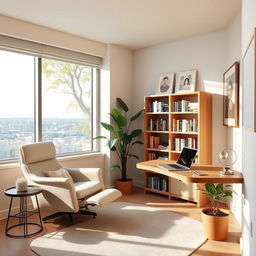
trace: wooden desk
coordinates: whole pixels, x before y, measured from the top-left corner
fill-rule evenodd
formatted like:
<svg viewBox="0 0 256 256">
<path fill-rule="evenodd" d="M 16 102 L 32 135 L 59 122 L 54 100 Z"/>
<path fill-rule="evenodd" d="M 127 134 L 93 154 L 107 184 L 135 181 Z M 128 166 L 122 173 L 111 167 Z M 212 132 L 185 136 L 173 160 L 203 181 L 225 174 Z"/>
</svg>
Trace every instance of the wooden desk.
<svg viewBox="0 0 256 256">
<path fill-rule="evenodd" d="M 157 166 L 159 164 L 167 164 L 174 163 L 174 161 L 168 160 L 153 160 L 137 163 L 137 168 L 140 169 L 145 170 L 159 174 L 166 175 L 166 176 L 180 180 L 186 183 L 197 183 L 198 188 L 204 188 L 204 183 L 243 183 L 243 177 L 240 172 L 234 171 L 234 175 L 222 175 L 218 172 L 223 169 L 220 166 L 206 165 L 193 164 L 192 168 L 187 171 L 171 171 L 165 170 Z M 202 193 L 202 191 L 198 190 L 197 197 L 197 203 L 198 207 L 202 207 L 204 205 L 208 202 L 207 196 Z M 199 176 L 192 173 L 196 171 L 206 174 L 205 176 Z"/>
</svg>

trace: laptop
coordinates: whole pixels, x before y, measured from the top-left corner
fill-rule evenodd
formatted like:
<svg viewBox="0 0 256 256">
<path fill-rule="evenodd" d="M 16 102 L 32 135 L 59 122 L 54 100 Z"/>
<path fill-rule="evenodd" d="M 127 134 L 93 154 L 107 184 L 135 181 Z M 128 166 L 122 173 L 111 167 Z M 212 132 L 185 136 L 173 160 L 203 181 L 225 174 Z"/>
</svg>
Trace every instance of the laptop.
<svg viewBox="0 0 256 256">
<path fill-rule="evenodd" d="M 197 149 L 187 148 L 189 147 L 183 147 L 182 152 L 181 152 L 179 157 L 176 163 L 177 164 L 158 164 L 158 167 L 162 168 L 166 170 L 189 170 L 193 162 L 197 152 Z"/>
</svg>

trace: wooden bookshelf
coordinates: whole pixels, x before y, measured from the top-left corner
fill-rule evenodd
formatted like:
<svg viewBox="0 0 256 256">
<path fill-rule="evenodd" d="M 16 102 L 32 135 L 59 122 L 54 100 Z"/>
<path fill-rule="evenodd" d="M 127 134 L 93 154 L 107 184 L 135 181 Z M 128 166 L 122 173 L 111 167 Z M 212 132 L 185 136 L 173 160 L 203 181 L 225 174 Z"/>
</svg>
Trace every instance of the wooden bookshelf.
<svg viewBox="0 0 256 256">
<path fill-rule="evenodd" d="M 144 160 L 162 159 L 177 160 L 178 157 L 184 145 L 197 148 L 198 150 L 196 161 L 201 164 L 212 164 L 212 95 L 205 92 L 191 92 L 193 93 L 180 94 L 160 95 L 146 96 L 144 99 Z M 197 202 L 196 184 L 186 184 L 177 180 L 168 178 L 168 191 L 162 191 L 148 187 L 148 176 L 155 175 L 148 171 L 145 171 L 144 188 L 144 192 L 152 192 L 166 195 L 170 198 L 175 197 Z M 152 141 L 158 141 L 154 144 Z M 161 149 L 162 146 L 166 149 Z"/>
</svg>

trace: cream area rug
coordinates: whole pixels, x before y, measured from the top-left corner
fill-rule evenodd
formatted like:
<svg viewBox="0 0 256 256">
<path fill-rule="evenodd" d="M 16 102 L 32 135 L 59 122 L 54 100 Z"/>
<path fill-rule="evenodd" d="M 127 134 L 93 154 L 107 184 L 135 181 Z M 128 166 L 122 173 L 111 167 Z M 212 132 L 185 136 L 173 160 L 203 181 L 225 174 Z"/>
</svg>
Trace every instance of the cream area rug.
<svg viewBox="0 0 256 256">
<path fill-rule="evenodd" d="M 31 246 L 32 250 L 41 256 L 138 256 L 178 256 L 189 255 L 206 240 L 203 236 L 202 229 L 202 223 L 187 217 L 140 204 L 122 203 L 116 202 L 102 208 L 96 209 L 98 215 L 95 219 L 86 217 L 84 222 L 71 226 L 60 231 L 51 233 L 43 236 L 32 241 Z"/>
</svg>

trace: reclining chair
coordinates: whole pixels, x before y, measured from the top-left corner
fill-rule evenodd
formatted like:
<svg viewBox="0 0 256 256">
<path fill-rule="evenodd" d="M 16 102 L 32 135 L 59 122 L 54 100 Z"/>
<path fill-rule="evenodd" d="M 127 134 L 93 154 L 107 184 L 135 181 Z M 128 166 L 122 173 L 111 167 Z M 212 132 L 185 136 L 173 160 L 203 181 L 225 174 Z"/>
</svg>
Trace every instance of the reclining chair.
<svg viewBox="0 0 256 256">
<path fill-rule="evenodd" d="M 104 186 L 102 174 L 102 170 L 99 168 L 65 168 L 57 161 L 55 149 L 53 142 L 40 142 L 21 146 L 19 150 L 21 168 L 24 175 L 27 180 L 29 185 L 33 185 L 41 187 L 43 191 L 38 197 L 38 201 L 40 209 L 50 211 L 52 214 L 43 218 L 43 221 L 63 215 L 68 214 L 72 222 L 72 214 L 85 214 L 95 217 L 96 213 L 87 210 L 88 205 L 92 206 L 96 205 L 103 206 L 117 199 L 122 195 L 120 191 L 115 189 L 108 189 L 104 190 Z M 36 206 L 36 202 L 32 200 L 35 208 Z"/>
</svg>

